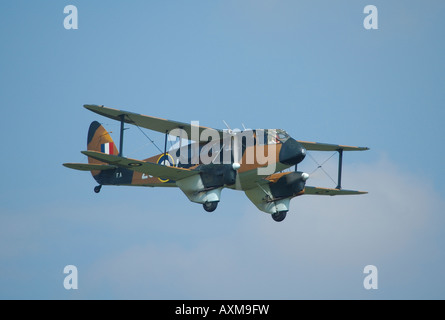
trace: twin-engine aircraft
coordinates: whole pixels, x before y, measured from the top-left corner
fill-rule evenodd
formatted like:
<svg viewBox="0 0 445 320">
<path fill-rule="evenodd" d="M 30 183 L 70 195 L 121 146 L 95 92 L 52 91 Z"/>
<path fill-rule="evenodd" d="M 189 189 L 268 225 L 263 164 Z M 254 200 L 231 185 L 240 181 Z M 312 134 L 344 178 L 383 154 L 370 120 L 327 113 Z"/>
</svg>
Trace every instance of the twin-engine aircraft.
<svg viewBox="0 0 445 320">
<path fill-rule="evenodd" d="M 91 172 L 98 185 L 93 190 L 99 194 L 103 185 L 154 187 L 178 187 L 183 191 L 190 201 L 201 204 L 207 212 L 213 212 L 220 202 L 222 189 L 227 188 L 244 191 L 248 198 L 255 204 L 258 209 L 271 215 L 274 220 L 278 222 L 285 220 L 291 199 L 304 194 L 321 195 L 351 195 L 366 194 L 367 192 L 341 189 L 343 151 L 363 151 L 369 148 L 300 141 L 293 139 L 282 129 L 254 130 L 222 130 L 207 128 L 193 122 L 189 124 L 123 111 L 96 105 L 84 105 L 86 109 L 120 122 L 120 145 L 118 149 L 109 134 L 99 122 L 93 121 L 88 129 L 87 150 L 81 152 L 88 157 L 88 164 L 67 163 L 63 165 L 72 169 Z M 309 174 L 297 170 L 297 166 L 306 157 L 306 152 L 311 150 L 318 151 L 335 151 L 339 152 L 338 175 L 338 186 L 334 189 L 306 186 Z M 129 159 L 123 156 L 124 123 L 160 132 L 165 134 L 164 152 L 144 160 Z M 179 137 L 179 145 L 167 151 L 167 135 Z M 294 166 L 296 171 L 282 172 Z"/>
</svg>

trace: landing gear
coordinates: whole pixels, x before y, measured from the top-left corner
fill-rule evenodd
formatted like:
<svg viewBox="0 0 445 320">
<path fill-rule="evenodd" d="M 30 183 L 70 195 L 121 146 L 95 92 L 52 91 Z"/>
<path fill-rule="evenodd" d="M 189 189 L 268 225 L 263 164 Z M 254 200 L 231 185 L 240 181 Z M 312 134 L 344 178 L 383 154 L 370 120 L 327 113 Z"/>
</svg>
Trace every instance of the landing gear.
<svg viewBox="0 0 445 320">
<path fill-rule="evenodd" d="M 94 192 L 96 193 L 100 193 L 102 186 L 103 185 L 97 185 L 99 186 L 94 187 Z"/>
<path fill-rule="evenodd" d="M 286 217 L 287 213 L 287 211 L 279 211 L 281 212 L 277 212 L 273 214 L 272 213 L 272 217 L 274 221 L 279 222 L 283 221 Z"/>
<path fill-rule="evenodd" d="M 204 210 L 208 212 L 212 212 L 215 211 L 218 205 L 218 202 L 207 202 L 203 204 L 203 206 Z"/>
</svg>

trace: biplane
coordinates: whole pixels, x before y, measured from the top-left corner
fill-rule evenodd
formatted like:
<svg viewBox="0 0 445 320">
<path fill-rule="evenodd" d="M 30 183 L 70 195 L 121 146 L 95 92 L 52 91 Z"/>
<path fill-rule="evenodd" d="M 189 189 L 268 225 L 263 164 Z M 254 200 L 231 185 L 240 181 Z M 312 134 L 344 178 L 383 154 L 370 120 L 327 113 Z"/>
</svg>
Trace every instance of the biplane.
<svg viewBox="0 0 445 320">
<path fill-rule="evenodd" d="M 98 121 L 91 122 L 87 138 L 87 150 L 82 152 L 88 159 L 88 164 L 74 163 L 64 163 L 65 167 L 82 171 L 89 171 L 98 184 L 93 190 L 98 194 L 103 186 L 178 187 L 190 201 L 203 205 L 204 210 L 211 213 L 216 209 L 221 198 L 221 191 L 225 188 L 244 191 L 247 196 L 258 209 L 269 214 L 277 222 L 283 221 L 288 213 L 291 199 L 305 194 L 334 196 L 339 195 L 360 195 L 368 192 L 341 189 L 343 151 L 364 151 L 370 148 L 301 141 L 294 139 L 283 129 L 237 130 L 208 128 L 193 122 L 189 124 L 95 105 L 84 105 L 85 108 L 100 115 L 120 122 L 120 133 L 119 150 L 108 132 Z M 338 152 L 338 185 L 334 188 L 306 186 L 309 174 L 297 170 L 298 164 L 305 159 L 307 151 L 327 151 Z M 123 155 L 125 123 L 159 132 L 165 135 L 164 152 L 143 160 L 127 158 Z M 175 147 L 167 150 L 167 136 L 177 137 L 178 142 Z"/>
</svg>

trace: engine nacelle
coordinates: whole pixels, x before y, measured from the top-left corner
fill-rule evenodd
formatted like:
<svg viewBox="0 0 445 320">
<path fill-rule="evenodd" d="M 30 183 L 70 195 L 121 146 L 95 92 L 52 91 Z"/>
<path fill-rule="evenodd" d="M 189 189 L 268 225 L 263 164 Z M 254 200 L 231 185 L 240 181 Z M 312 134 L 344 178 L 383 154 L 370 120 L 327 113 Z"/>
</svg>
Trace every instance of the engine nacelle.
<svg viewBox="0 0 445 320">
<path fill-rule="evenodd" d="M 231 164 L 211 164 L 207 165 L 204 165 L 199 168 L 201 170 L 201 174 L 202 181 L 206 189 L 207 188 L 213 188 L 222 187 L 225 185 L 234 185 L 236 182 L 236 178 L 237 172 Z"/>
<path fill-rule="evenodd" d="M 279 213 L 284 214 L 288 211 L 291 198 L 301 194 L 305 187 L 305 183 L 309 176 L 308 174 L 300 172 L 292 172 L 290 173 L 276 175 L 280 178 L 272 179 L 270 183 L 247 190 L 245 192 L 249 199 L 256 205 L 259 210 L 272 214 L 276 214 Z M 281 221 L 280 219 L 275 221 Z"/>
<path fill-rule="evenodd" d="M 197 203 L 203 204 L 208 203 L 219 202 L 221 193 L 222 187 L 207 190 L 200 175 L 198 173 L 197 175 L 191 176 L 182 180 L 176 181 L 177 186 L 184 192 L 190 201 Z"/>
<path fill-rule="evenodd" d="M 301 172 L 291 172 L 281 177 L 275 182 L 269 184 L 270 189 L 271 193 L 275 199 L 279 199 L 296 196 L 297 195 L 304 190 L 306 181 L 308 178 L 308 174 Z"/>
<path fill-rule="evenodd" d="M 271 200 L 268 196 L 271 192 L 270 186 L 266 184 L 260 187 L 250 189 L 245 191 L 248 198 L 255 204 L 258 209 L 262 211 L 270 214 L 274 214 L 280 212 L 285 212 L 289 211 L 290 197 L 277 200 Z"/>
</svg>

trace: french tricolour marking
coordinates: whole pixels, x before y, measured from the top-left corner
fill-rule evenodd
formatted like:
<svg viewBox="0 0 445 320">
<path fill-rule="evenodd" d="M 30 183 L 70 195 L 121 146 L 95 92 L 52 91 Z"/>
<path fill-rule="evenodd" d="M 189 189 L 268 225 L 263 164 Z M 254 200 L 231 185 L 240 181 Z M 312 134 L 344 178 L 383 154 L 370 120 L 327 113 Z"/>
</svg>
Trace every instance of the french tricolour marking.
<svg viewBox="0 0 445 320">
<path fill-rule="evenodd" d="M 101 144 L 101 152 L 107 154 L 113 155 L 114 154 L 113 145 L 112 143 L 104 143 L 106 144 Z"/>
</svg>

